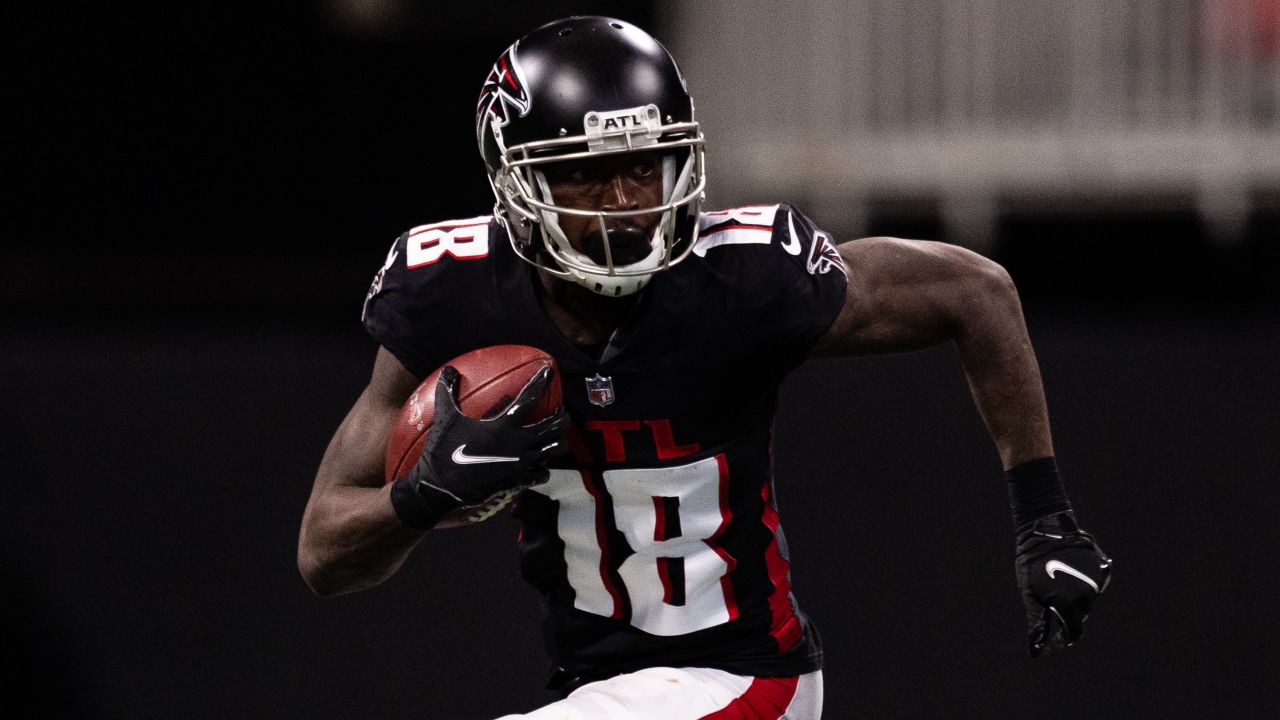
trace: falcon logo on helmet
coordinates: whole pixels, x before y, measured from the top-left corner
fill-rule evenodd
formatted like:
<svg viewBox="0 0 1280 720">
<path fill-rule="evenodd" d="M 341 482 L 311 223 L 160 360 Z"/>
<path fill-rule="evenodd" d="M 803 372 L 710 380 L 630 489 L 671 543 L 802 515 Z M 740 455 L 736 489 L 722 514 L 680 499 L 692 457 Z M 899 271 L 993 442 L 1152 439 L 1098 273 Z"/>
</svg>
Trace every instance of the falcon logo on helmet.
<svg viewBox="0 0 1280 720">
<path fill-rule="evenodd" d="M 484 82 L 477 107 L 476 127 L 477 139 L 481 137 L 487 116 L 492 115 L 494 125 L 501 127 L 508 125 L 514 115 L 522 117 L 529 113 L 531 102 L 527 92 L 523 73 L 516 57 L 517 41 L 501 55 Z"/>
</svg>

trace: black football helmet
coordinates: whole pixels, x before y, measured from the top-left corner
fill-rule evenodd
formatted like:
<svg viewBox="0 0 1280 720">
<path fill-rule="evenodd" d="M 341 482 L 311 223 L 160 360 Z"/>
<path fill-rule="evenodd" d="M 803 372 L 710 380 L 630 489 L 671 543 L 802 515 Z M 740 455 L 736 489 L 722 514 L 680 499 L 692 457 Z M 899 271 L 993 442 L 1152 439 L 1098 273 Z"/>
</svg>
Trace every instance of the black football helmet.
<svg viewBox="0 0 1280 720">
<path fill-rule="evenodd" d="M 476 113 L 477 140 L 497 202 L 494 215 L 503 223 L 518 255 L 536 266 L 602 294 L 614 297 L 634 293 L 646 285 L 653 274 L 683 260 L 693 248 L 705 184 L 703 141 L 685 79 L 667 50 L 652 36 L 633 25 L 601 16 L 568 17 L 539 27 L 503 51 L 483 85 Z M 662 158 L 663 204 L 631 210 L 573 209 L 556 203 L 543 170 L 550 164 L 625 153 L 658 151 Z M 660 214 L 647 255 L 637 261 L 615 265 L 606 227 L 607 218 Z M 558 223 L 560 214 L 594 217 L 603 239 L 605 261 L 602 265 L 572 247 Z"/>
</svg>

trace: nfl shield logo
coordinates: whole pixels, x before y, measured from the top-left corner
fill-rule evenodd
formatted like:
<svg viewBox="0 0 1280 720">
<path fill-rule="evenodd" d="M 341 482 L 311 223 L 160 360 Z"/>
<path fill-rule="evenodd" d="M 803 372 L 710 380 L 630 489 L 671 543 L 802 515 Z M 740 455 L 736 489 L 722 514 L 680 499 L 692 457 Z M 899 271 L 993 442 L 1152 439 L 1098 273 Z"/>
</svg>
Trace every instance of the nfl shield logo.
<svg viewBox="0 0 1280 720">
<path fill-rule="evenodd" d="M 615 396 L 611 377 L 607 377 L 597 374 L 595 376 L 586 378 L 585 381 L 589 401 L 593 404 L 602 407 L 608 406 L 614 402 Z"/>
</svg>

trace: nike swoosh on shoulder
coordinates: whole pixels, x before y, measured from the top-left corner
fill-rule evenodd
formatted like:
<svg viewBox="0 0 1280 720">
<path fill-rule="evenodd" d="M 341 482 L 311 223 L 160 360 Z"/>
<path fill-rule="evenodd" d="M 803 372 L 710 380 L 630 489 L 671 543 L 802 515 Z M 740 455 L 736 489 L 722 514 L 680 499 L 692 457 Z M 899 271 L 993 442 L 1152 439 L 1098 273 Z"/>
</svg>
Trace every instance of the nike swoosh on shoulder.
<svg viewBox="0 0 1280 720">
<path fill-rule="evenodd" d="M 1066 564 L 1056 560 L 1051 560 L 1045 564 L 1045 571 L 1051 579 L 1054 578 L 1055 572 L 1061 572 L 1077 578 L 1083 581 L 1093 588 L 1095 592 L 1099 592 L 1099 587 L 1095 581 L 1082 572 Z"/>
<path fill-rule="evenodd" d="M 456 464 L 476 464 L 502 462 L 517 462 L 518 458 L 513 457 L 497 456 L 467 455 L 464 450 L 467 445 L 464 443 L 456 448 L 450 457 Z"/>
<path fill-rule="evenodd" d="M 789 240 L 783 243 L 782 248 L 791 255 L 800 255 L 802 248 L 793 223 L 793 213 L 788 210 L 788 226 L 790 234 Z"/>
</svg>

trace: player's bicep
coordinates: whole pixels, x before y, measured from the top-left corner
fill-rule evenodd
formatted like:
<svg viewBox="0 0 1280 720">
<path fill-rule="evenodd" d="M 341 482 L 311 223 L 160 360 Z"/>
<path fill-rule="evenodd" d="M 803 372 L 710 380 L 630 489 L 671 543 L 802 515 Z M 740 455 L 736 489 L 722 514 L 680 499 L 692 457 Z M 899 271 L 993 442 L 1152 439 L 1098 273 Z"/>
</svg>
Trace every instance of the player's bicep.
<svg viewBox="0 0 1280 720">
<path fill-rule="evenodd" d="M 872 236 L 838 246 L 849 270 L 846 301 L 841 311 L 817 347 L 816 355 L 832 356 L 903 352 L 921 349 L 944 341 L 953 334 L 959 314 L 987 276 L 999 267 L 971 251 L 943 243 Z"/>
<path fill-rule="evenodd" d="M 316 478 L 317 488 L 347 485 L 378 487 L 383 484 L 383 469 L 389 432 L 405 401 L 421 381 L 406 369 L 398 359 L 384 348 L 379 348 L 370 382 L 346 416 L 335 433 L 326 451 Z"/>
</svg>

